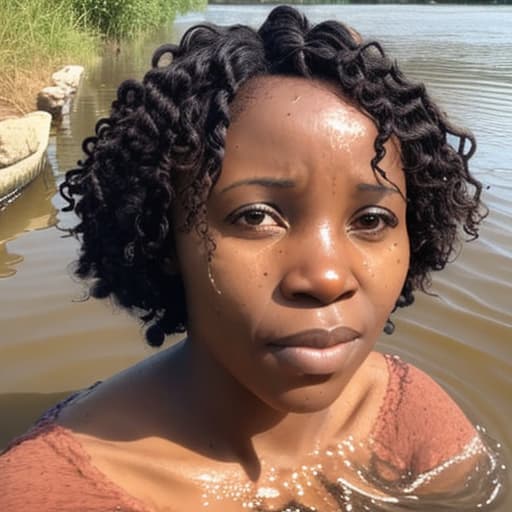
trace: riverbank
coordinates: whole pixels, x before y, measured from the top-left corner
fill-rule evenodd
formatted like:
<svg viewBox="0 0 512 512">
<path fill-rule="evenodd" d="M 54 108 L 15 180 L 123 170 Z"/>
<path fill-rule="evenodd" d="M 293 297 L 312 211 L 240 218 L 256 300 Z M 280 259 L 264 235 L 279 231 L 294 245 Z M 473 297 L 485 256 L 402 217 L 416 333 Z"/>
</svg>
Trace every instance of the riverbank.
<svg viewBox="0 0 512 512">
<path fill-rule="evenodd" d="M 64 59 L 59 59 L 45 62 L 39 66 L 35 65 L 30 69 L 21 69 L 13 74 L 8 74 L 0 70 L 0 121 L 11 118 L 19 117 L 36 110 L 36 99 L 39 92 L 45 87 L 51 85 L 51 75 L 62 65 L 67 61 Z"/>
<path fill-rule="evenodd" d="M 67 64 L 81 64 L 87 68 L 104 52 L 117 51 L 127 39 L 139 37 L 153 28 L 172 21 L 177 14 L 190 10 L 204 8 L 208 2 L 203 0 L 26 0 L 22 1 L 4 2 L 0 11 L 0 104 L 0 120 L 10 117 L 16 117 L 35 110 L 37 93 L 44 87 L 50 84 L 50 76 L 60 67 Z"/>
<path fill-rule="evenodd" d="M 17 116 L 35 110 L 36 96 L 40 89 L 50 83 L 51 74 L 59 67 L 70 62 L 90 63 L 97 53 L 101 40 L 98 34 L 79 23 L 78 19 L 71 14 L 73 0 L 25 0 L 27 1 L 4 2 L 0 11 L 0 25 L 2 29 L 0 36 L 0 119 L 9 116 Z"/>
</svg>

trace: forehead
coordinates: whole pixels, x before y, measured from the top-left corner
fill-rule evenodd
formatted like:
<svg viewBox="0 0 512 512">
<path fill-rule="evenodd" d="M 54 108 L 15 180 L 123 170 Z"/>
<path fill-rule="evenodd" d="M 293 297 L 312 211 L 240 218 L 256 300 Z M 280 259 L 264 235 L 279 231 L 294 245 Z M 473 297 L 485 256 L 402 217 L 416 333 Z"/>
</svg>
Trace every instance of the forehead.
<svg viewBox="0 0 512 512">
<path fill-rule="evenodd" d="M 357 117 L 363 117 L 362 113 L 350 102 L 335 85 L 329 82 L 300 77 L 292 77 L 277 75 L 270 75 L 253 78 L 247 81 L 240 89 L 230 107 L 232 123 L 238 121 L 242 114 L 267 107 L 271 108 L 276 116 L 283 113 L 290 114 L 294 111 L 299 111 L 304 115 L 326 109 L 344 109 L 348 115 L 352 114 Z M 370 119 L 365 118 L 368 125 L 374 125 Z"/>
<path fill-rule="evenodd" d="M 378 132 L 373 120 L 343 95 L 339 89 L 332 83 L 300 77 L 270 76 L 263 76 L 249 80 L 239 91 L 232 105 L 232 121 L 227 135 L 227 143 L 239 138 L 250 137 L 255 143 L 259 143 L 268 150 L 280 149 L 284 152 L 285 146 L 292 153 L 308 150 L 310 156 L 314 156 L 316 150 L 323 152 L 339 147 L 351 148 L 354 152 L 361 151 L 361 146 L 369 146 L 373 154 L 374 142 Z M 317 144 L 321 140 L 331 148 L 322 148 Z M 396 157 L 395 148 L 389 148 Z"/>
<path fill-rule="evenodd" d="M 299 77 L 265 76 L 252 79 L 241 88 L 232 105 L 232 120 L 226 139 L 225 163 L 240 163 L 251 159 L 251 166 L 239 165 L 240 169 L 255 171 L 259 162 L 264 170 L 279 169 L 280 173 L 293 174 L 301 167 L 305 166 L 311 169 L 324 170 L 329 162 L 334 165 L 340 174 L 349 166 L 353 172 L 360 170 L 361 179 L 364 173 L 370 180 L 375 178 L 369 164 L 375 155 L 374 143 L 378 132 L 373 120 L 345 97 L 335 85 L 328 82 Z M 388 171 L 392 166 L 400 175 L 402 170 L 398 145 L 391 141 L 386 144 L 386 157 L 379 165 Z M 223 171 L 226 167 L 233 169 L 234 165 L 223 165 Z"/>
</svg>

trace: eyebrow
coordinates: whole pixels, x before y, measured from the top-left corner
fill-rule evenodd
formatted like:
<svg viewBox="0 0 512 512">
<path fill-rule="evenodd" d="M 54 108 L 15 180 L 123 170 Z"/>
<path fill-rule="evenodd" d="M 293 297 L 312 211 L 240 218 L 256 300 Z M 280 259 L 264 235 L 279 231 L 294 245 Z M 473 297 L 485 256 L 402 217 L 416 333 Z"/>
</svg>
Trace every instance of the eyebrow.
<svg viewBox="0 0 512 512">
<path fill-rule="evenodd" d="M 238 181 L 229 185 L 220 191 L 220 193 L 224 193 L 234 188 L 242 186 L 260 186 L 272 188 L 283 188 L 283 189 L 295 187 L 295 181 L 288 179 L 283 179 L 268 177 L 261 178 L 251 178 Z M 371 192 L 386 195 L 392 193 L 400 194 L 399 190 L 381 184 L 365 183 L 359 183 L 356 187 L 359 192 Z"/>
<path fill-rule="evenodd" d="M 288 179 L 282 179 L 267 177 L 261 178 L 251 178 L 235 182 L 229 185 L 220 191 L 221 194 L 233 188 L 245 185 L 254 185 L 273 188 L 293 188 L 295 185 L 295 181 Z"/>
<path fill-rule="evenodd" d="M 358 191 L 363 192 L 372 192 L 379 193 L 384 195 L 394 193 L 401 194 L 397 188 L 388 187 L 384 185 L 380 184 L 366 183 L 359 183 L 356 187 Z"/>
</svg>

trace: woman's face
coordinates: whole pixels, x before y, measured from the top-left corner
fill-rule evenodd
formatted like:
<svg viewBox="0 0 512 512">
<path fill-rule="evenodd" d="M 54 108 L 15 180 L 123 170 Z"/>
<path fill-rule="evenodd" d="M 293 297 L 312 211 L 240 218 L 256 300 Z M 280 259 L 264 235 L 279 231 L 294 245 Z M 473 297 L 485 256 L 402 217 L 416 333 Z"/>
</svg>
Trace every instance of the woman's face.
<svg viewBox="0 0 512 512">
<path fill-rule="evenodd" d="M 250 81 L 238 95 L 232 108 L 237 115 L 228 129 L 222 171 L 207 202 L 208 231 L 216 246 L 208 263 L 209 243 L 195 232 L 176 232 L 178 261 L 185 285 L 191 342 L 221 374 L 232 376 L 234 385 L 243 386 L 263 402 L 280 411 L 319 411 L 332 403 L 373 348 L 404 284 L 410 258 L 404 199 L 392 184 L 375 176 L 371 168 L 376 129 L 372 121 L 338 96 L 330 85 L 301 78 L 267 77 Z M 386 156 L 380 164 L 390 181 L 405 195 L 405 181 L 398 152 L 392 143 L 386 144 Z"/>
</svg>

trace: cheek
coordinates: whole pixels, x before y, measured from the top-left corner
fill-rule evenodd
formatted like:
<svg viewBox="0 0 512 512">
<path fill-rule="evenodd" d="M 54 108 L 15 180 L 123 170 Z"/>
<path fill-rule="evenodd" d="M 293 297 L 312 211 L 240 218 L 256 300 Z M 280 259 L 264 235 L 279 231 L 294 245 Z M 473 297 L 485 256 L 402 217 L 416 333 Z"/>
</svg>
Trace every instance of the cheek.
<svg viewBox="0 0 512 512">
<path fill-rule="evenodd" d="M 234 329 L 243 328 L 253 330 L 264 317 L 271 301 L 275 284 L 272 280 L 273 268 L 271 250 L 256 243 L 240 244 L 239 240 L 222 237 L 212 231 L 210 235 L 215 245 L 209 263 L 206 243 L 193 234 L 177 236 L 177 248 L 180 265 L 187 293 L 187 304 L 190 322 L 197 324 L 197 319 L 204 319 L 206 315 L 225 325 L 229 324 Z"/>
<path fill-rule="evenodd" d="M 375 303 L 379 306 L 387 310 L 393 307 L 402 289 L 407 273 L 409 266 L 409 250 L 408 239 L 401 237 L 382 244 L 379 250 L 373 251 L 364 255 L 364 265 L 360 272 L 360 283 L 373 297 Z"/>
<path fill-rule="evenodd" d="M 387 246 L 383 259 L 383 268 L 385 268 L 385 275 L 390 286 L 401 291 L 409 265 L 409 249 L 408 242 L 401 242 L 395 241 Z"/>
<path fill-rule="evenodd" d="M 275 285 L 272 280 L 272 269 L 270 251 L 256 247 L 255 245 L 242 248 L 237 245 L 226 242 L 218 244 L 210 265 L 210 274 L 219 292 L 230 305 L 241 309 L 248 308 L 253 312 L 260 311 L 266 307 L 272 296 Z"/>
</svg>

